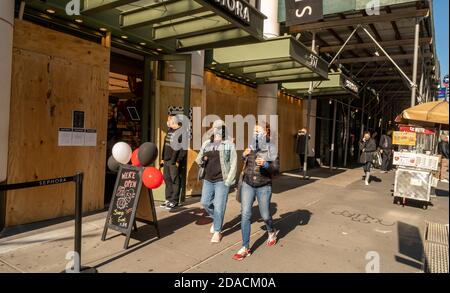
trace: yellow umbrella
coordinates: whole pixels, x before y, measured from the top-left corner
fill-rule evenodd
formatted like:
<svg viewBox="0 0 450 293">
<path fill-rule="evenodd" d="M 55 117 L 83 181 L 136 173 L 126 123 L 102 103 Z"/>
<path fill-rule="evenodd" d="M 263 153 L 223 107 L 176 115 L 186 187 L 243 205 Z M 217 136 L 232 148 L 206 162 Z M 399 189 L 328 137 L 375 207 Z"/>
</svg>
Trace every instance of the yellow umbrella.
<svg viewBox="0 0 450 293">
<path fill-rule="evenodd" d="M 396 121 L 405 119 L 406 120 L 411 120 L 442 124 L 449 125 L 449 103 L 446 101 L 438 101 L 436 102 L 432 102 L 418 105 L 414 107 L 404 110 L 401 115 L 397 117 Z"/>
</svg>

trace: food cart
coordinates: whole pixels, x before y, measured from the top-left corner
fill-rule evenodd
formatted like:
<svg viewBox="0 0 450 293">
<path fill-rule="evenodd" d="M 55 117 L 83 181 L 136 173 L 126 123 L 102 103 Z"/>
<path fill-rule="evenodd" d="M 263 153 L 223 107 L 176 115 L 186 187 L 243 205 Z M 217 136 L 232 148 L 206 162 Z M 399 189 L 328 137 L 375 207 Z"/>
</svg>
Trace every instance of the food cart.
<svg viewBox="0 0 450 293">
<path fill-rule="evenodd" d="M 393 160 L 393 164 L 398 166 L 395 178 L 394 195 L 394 203 L 405 205 L 407 199 L 418 201 L 422 203 L 425 210 L 431 202 L 431 194 L 432 188 L 437 186 L 440 160 L 440 156 L 436 155 L 436 144 L 439 134 L 438 130 L 442 124 L 448 124 L 448 103 L 434 102 L 432 103 L 422 104 L 404 111 L 395 121 L 399 123 L 409 122 L 409 124 L 399 124 L 399 131 L 393 132 L 393 144 L 398 146 L 398 151 L 394 153 Z"/>
</svg>

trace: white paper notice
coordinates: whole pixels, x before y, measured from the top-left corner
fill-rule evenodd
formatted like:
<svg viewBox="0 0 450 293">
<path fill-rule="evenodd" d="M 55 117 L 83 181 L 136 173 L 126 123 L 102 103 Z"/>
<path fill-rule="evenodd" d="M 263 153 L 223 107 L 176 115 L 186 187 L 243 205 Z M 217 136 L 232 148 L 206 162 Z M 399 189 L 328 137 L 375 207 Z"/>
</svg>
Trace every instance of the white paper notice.
<svg viewBox="0 0 450 293">
<path fill-rule="evenodd" d="M 58 135 L 58 146 L 71 146 L 72 144 L 72 128 L 59 128 Z"/>
<path fill-rule="evenodd" d="M 84 146 L 85 144 L 85 130 L 83 129 L 78 129 L 74 128 L 72 134 L 72 146 Z"/>
<path fill-rule="evenodd" d="M 85 146 L 96 146 L 97 144 L 97 134 L 96 129 L 86 129 L 85 136 Z"/>
</svg>

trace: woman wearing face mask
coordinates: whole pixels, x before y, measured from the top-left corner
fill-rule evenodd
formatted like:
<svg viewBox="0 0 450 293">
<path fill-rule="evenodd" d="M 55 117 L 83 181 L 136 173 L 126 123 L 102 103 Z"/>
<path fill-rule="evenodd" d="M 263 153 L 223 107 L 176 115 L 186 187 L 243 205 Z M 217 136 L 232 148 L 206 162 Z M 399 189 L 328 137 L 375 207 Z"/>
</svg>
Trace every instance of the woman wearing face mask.
<svg viewBox="0 0 450 293">
<path fill-rule="evenodd" d="M 276 244 L 278 231 L 274 228 L 272 217 L 270 213 L 270 205 L 272 193 L 272 177 L 279 171 L 278 153 L 275 145 L 270 139 L 270 124 L 264 127 L 257 125 L 254 130 L 254 134 L 249 148 L 245 150 L 243 156 L 245 163 L 243 182 L 241 189 L 241 226 L 243 242 L 243 246 L 232 258 L 236 260 L 242 260 L 251 254 L 250 249 L 250 240 L 251 226 L 252 208 L 256 197 L 260 213 L 265 223 L 268 233 L 268 239 L 266 243 L 270 247 Z"/>
<path fill-rule="evenodd" d="M 360 143 L 361 156 L 360 157 L 360 163 L 364 164 L 363 171 L 364 169 L 365 175 L 365 185 L 369 185 L 370 183 L 370 175 L 372 164 L 373 157 L 374 153 L 377 149 L 377 146 L 375 140 L 371 137 L 371 133 L 367 130 L 364 134 L 363 138 Z"/>
<path fill-rule="evenodd" d="M 212 130 L 210 132 L 210 139 L 203 144 L 196 160 L 197 164 L 204 166 L 205 170 L 202 192 L 201 202 L 204 208 L 213 219 L 213 225 L 211 226 L 210 233 L 213 234 L 211 241 L 213 243 L 219 243 L 222 237 L 221 233 L 228 196 L 229 190 L 235 182 L 237 163 L 237 156 L 235 146 L 231 139 L 227 137 L 225 123 L 219 120 L 214 122 Z"/>
</svg>

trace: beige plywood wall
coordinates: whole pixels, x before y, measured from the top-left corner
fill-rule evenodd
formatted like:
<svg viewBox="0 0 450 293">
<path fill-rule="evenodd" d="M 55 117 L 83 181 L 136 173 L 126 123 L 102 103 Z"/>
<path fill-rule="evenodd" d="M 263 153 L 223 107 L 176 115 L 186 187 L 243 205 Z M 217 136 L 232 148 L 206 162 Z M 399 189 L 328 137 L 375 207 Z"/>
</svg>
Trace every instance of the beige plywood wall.
<svg viewBox="0 0 450 293">
<path fill-rule="evenodd" d="M 105 171 L 106 142 L 108 101 L 109 49 L 97 44 L 26 22 L 16 20 L 14 34 L 13 67 L 8 166 L 8 183 L 24 182 L 57 177 L 74 175 L 78 171 L 84 172 L 83 205 L 84 212 L 103 208 Z M 7 192 L 6 225 L 11 226 L 74 214 L 74 183 Z M 72 127 L 72 110 L 80 110 L 85 112 L 85 127 L 97 129 L 97 147 L 58 147 L 58 128 L 63 127 Z"/>
<path fill-rule="evenodd" d="M 295 136 L 299 129 L 303 128 L 302 115 L 302 101 L 284 95 L 280 93 L 278 99 L 279 129 L 279 143 L 280 165 L 281 172 L 294 170 L 299 168 L 300 165 L 298 156 L 295 152 Z"/>
</svg>

